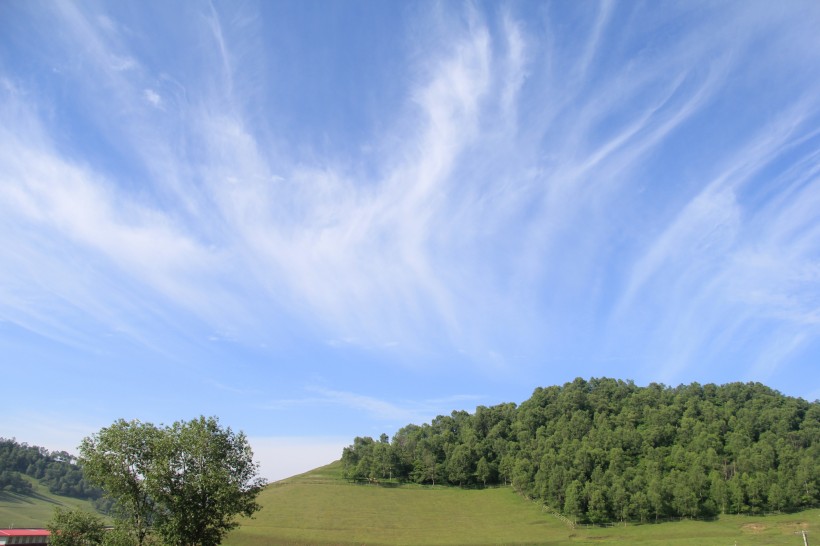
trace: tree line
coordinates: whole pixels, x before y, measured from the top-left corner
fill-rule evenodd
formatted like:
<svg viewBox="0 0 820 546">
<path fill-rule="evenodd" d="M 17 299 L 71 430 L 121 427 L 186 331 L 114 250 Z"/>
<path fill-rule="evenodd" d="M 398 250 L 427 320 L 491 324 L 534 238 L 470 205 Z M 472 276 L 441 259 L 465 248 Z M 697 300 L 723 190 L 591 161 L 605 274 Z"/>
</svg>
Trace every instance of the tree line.
<svg viewBox="0 0 820 546">
<path fill-rule="evenodd" d="M 820 504 L 820 402 L 788 397 L 759 383 L 693 384 L 670 387 L 654 383 L 642 388 L 632 382 L 605 378 L 577 379 L 564 385 L 536 389 L 530 399 L 519 405 L 507 403 L 490 407 L 480 406 L 472 414 L 459 410 L 421 425 L 410 424 L 400 429 L 391 440 L 385 433 L 378 440 L 359 436 L 342 453 L 345 478 L 375 482 L 383 480 L 476 487 L 509 484 L 521 494 L 540 501 L 574 519 L 587 522 L 646 521 L 670 517 L 709 517 L 724 513 L 755 513 L 798 510 Z"/>
<path fill-rule="evenodd" d="M 14 439 L 0 438 L 0 491 L 6 491 L 25 495 L 33 492 L 32 482 L 22 476 L 30 476 L 44 485 L 54 494 L 88 500 L 96 503 L 98 509 L 104 510 L 108 507 L 102 499 L 103 491 L 87 481 L 75 457 L 64 451 L 50 451 L 46 448 L 19 443 Z"/>
</svg>

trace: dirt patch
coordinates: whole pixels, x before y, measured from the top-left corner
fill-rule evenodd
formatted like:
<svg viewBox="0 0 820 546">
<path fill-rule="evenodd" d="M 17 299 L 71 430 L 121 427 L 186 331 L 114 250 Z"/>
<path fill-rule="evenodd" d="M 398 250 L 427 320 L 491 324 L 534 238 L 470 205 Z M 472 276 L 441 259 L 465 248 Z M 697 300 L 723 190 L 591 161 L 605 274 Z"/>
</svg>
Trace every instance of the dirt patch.
<svg viewBox="0 0 820 546">
<path fill-rule="evenodd" d="M 767 528 L 766 525 L 758 523 L 751 523 L 747 524 L 742 525 L 742 530 L 757 533 L 764 531 Z"/>
</svg>

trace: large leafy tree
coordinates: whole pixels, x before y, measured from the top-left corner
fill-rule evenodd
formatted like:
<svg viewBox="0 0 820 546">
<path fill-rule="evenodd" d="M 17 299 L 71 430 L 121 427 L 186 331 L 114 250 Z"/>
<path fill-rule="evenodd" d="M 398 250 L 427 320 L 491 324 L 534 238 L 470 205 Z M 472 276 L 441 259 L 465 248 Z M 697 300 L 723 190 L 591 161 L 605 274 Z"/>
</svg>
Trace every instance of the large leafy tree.
<svg viewBox="0 0 820 546">
<path fill-rule="evenodd" d="M 241 515 L 250 516 L 261 507 L 254 501 L 266 482 L 257 476 L 258 468 L 245 435 L 220 426 L 217 417 L 201 417 L 190 422 L 180 421 L 169 427 L 159 427 L 141 422 L 120 420 L 83 441 L 80 447 L 82 465 L 89 479 L 100 486 L 115 502 L 117 516 L 131 532 L 137 544 L 142 546 L 151 531 L 155 531 L 165 544 L 177 546 L 216 546 L 228 531 L 236 527 L 235 517 Z"/>
<path fill-rule="evenodd" d="M 255 499 L 266 482 L 257 476 L 258 466 L 253 460 L 253 454 L 244 433 L 235 433 L 229 428 L 222 428 L 216 418 L 201 417 L 189 422 L 181 421 L 166 430 L 156 454 L 155 464 L 150 477 L 150 490 L 158 508 L 156 516 L 157 529 L 166 544 L 180 546 L 217 546 L 226 533 L 238 525 L 234 518 L 238 515 L 250 516 L 260 508 Z"/>
<path fill-rule="evenodd" d="M 163 431 L 151 424 L 120 419 L 110 426 L 102 429 L 95 435 L 85 438 L 80 445 L 80 462 L 87 479 L 104 490 L 115 503 L 114 514 L 132 534 L 137 544 L 142 546 L 152 526 L 156 508 L 148 488 L 150 477 L 155 466 L 157 445 L 164 435 Z"/>
</svg>

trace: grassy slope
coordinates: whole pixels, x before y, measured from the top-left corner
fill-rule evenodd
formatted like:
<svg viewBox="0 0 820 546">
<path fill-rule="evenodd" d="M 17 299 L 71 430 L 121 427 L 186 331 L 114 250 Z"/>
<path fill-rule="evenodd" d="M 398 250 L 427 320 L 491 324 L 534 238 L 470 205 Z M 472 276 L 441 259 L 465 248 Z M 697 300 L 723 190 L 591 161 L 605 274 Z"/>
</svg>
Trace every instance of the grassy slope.
<svg viewBox="0 0 820 546">
<path fill-rule="evenodd" d="M 37 481 L 25 476 L 33 484 L 34 490 L 31 496 L 24 496 L 6 492 L 0 492 L 0 528 L 43 528 L 51 518 L 55 507 L 60 506 L 64 507 L 77 508 L 96 513 L 92 504 L 87 501 L 55 495 L 51 493 Z"/>
<path fill-rule="evenodd" d="M 339 462 L 272 485 L 259 496 L 263 508 L 254 519 L 247 520 L 224 541 L 225 546 L 248 546 L 344 544 L 567 544 L 616 543 L 650 545 L 691 545 L 710 544 L 726 546 L 739 545 L 802 545 L 802 538 L 795 532 L 802 528 L 810 529 L 810 536 L 820 537 L 820 509 L 790 515 L 763 517 L 727 516 L 713 522 L 689 521 L 656 525 L 631 525 L 606 529 L 570 529 L 534 504 L 519 497 L 509 488 L 474 490 L 404 486 L 396 488 L 349 484 L 341 479 Z"/>
</svg>

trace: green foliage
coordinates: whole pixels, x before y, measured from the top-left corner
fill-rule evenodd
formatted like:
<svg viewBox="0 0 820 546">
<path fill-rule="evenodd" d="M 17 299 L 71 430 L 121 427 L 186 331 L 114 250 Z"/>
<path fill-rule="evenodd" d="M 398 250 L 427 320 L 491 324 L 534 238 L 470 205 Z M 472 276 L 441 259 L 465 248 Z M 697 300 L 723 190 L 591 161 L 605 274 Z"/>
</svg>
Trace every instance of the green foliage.
<svg viewBox="0 0 820 546">
<path fill-rule="evenodd" d="M 232 432 L 230 428 L 223 429 L 216 418 L 201 417 L 190 422 L 180 421 L 169 427 L 157 427 L 149 423 L 120 420 L 91 437 L 85 439 L 81 445 L 81 461 L 89 479 L 100 485 L 115 502 L 115 515 L 121 522 L 121 532 L 130 536 L 134 543 L 141 546 L 150 538 L 149 533 L 155 531 L 165 544 L 179 546 L 212 546 L 219 544 L 225 533 L 236 526 L 234 518 L 239 515 L 251 516 L 259 507 L 255 500 L 265 481 L 256 477 L 258 468 L 244 434 Z"/>
<path fill-rule="evenodd" d="M 31 493 L 33 489 L 31 482 L 25 479 L 20 472 L 4 470 L 0 472 L 0 491 L 3 491 L 26 495 Z"/>
<path fill-rule="evenodd" d="M 65 509 L 57 507 L 47 527 L 51 534 L 49 541 L 50 546 L 97 546 L 103 543 L 106 531 L 102 520 L 98 515 L 75 509 Z"/>
<path fill-rule="evenodd" d="M 102 491 L 88 482 L 73 456 L 63 451 L 51 452 L 44 448 L 20 443 L 13 439 L 0 438 L 0 490 L 29 496 L 32 492 L 32 484 L 22 476 L 30 476 L 46 486 L 52 494 L 96 501 L 102 497 Z M 101 504 L 99 508 L 106 508 Z"/>
<path fill-rule="evenodd" d="M 114 502 L 114 516 L 125 523 L 133 535 L 136 543 L 141 546 L 144 542 L 151 528 L 157 508 L 149 492 L 149 478 L 154 467 L 156 447 L 163 435 L 161 430 L 151 424 L 120 419 L 110 426 L 102 429 L 96 434 L 83 440 L 80 446 L 80 461 L 88 479 L 103 489 Z"/>
<path fill-rule="evenodd" d="M 120 522 L 114 527 L 106 530 L 103 546 L 136 546 L 135 535 L 133 531 L 125 524 Z"/>
<path fill-rule="evenodd" d="M 560 387 L 536 388 L 531 398 L 517 407 L 513 404 L 476 408 L 474 415 L 461 411 L 438 417 L 428 424 L 408 425 L 397 432 L 391 443 L 358 437 L 342 454 L 346 478 L 377 480 L 388 476 L 378 461 L 390 460 L 391 478 L 425 484 L 444 483 L 470 487 L 510 483 L 520 494 L 537 499 L 584 522 L 660 520 L 671 517 L 711 517 L 719 513 L 751 514 L 802 509 L 820 504 L 820 403 L 785 396 L 758 383 L 701 386 L 697 383 L 673 388 L 654 383 L 642 389 L 631 382 L 594 378 L 588 381 L 579 378 Z"/>
<path fill-rule="evenodd" d="M 253 460 L 253 454 L 243 433 L 233 433 L 230 428 L 223 429 L 216 418 L 201 417 L 189 422 L 179 421 L 165 431 L 157 450 L 148 481 L 153 500 L 160 509 L 156 511 L 156 528 L 166 544 L 182 546 L 217 546 L 226 533 L 238 525 L 234 519 L 236 515 L 252 516 L 260 507 L 255 500 L 265 481 L 256 477 L 258 466 Z"/>
<path fill-rule="evenodd" d="M 478 462 L 476 466 L 476 478 L 480 480 L 485 487 L 487 482 L 487 481 L 492 478 L 493 474 L 492 469 L 484 456 Z"/>
</svg>

